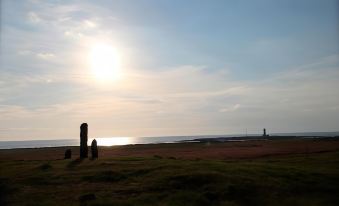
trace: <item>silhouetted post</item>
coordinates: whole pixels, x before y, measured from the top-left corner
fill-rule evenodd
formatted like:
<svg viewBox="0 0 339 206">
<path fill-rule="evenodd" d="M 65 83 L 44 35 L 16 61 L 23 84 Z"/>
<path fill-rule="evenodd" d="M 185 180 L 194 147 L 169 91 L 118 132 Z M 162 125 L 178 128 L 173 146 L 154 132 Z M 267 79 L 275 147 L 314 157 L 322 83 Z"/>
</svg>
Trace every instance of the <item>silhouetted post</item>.
<svg viewBox="0 0 339 206">
<path fill-rule="evenodd" d="M 263 132 L 263 136 L 266 136 L 266 129 L 264 127 Z"/>
<path fill-rule="evenodd" d="M 97 141 L 94 139 L 91 144 L 91 147 L 92 159 L 94 159 L 98 158 L 98 152 Z"/>
<path fill-rule="evenodd" d="M 64 160 L 65 159 L 71 159 L 72 153 L 71 149 L 67 149 L 65 152 Z"/>
<path fill-rule="evenodd" d="M 83 123 L 82 125 L 81 123 L 80 130 L 80 158 L 87 158 L 88 156 L 88 148 L 87 144 L 88 138 L 88 127 L 87 123 Z"/>
</svg>

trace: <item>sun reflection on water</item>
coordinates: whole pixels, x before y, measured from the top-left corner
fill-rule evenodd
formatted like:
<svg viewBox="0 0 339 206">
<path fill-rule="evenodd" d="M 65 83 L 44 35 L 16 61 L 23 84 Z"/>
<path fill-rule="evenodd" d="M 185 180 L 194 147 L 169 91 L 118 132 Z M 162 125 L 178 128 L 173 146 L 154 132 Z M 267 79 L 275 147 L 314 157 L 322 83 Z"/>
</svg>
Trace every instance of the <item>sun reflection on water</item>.
<svg viewBox="0 0 339 206">
<path fill-rule="evenodd" d="M 106 137 L 102 138 L 95 138 L 99 146 L 109 146 L 120 145 L 124 145 L 131 144 L 131 142 L 132 142 L 130 137 Z M 90 144 L 93 139 L 92 139 L 89 142 Z"/>
</svg>

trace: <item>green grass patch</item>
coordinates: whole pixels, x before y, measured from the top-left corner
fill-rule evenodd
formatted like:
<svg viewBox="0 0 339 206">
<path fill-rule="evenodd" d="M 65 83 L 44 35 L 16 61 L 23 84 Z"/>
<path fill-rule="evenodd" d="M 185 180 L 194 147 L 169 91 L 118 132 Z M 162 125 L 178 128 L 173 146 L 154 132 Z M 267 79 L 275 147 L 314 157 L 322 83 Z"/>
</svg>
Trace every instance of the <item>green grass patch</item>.
<svg viewBox="0 0 339 206">
<path fill-rule="evenodd" d="M 133 158 L 120 158 L 89 160 L 22 161 L 0 161 L 0 205 L 97 205 L 157 205 L 161 206 L 182 205 L 300 205 L 339 205 L 339 152 L 319 153 L 306 156 L 302 155 L 295 155 L 280 157 L 269 157 L 252 160 L 193 160 L 175 159 L 167 157 Z"/>
</svg>

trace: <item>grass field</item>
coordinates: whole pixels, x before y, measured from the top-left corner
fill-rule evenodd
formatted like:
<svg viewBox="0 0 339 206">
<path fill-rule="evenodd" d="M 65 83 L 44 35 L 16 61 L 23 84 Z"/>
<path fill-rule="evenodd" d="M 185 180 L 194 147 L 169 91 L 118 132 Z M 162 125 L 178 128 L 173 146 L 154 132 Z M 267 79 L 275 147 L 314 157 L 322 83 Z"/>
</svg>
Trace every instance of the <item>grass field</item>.
<svg viewBox="0 0 339 206">
<path fill-rule="evenodd" d="M 77 159 L 69 160 L 0 160 L 0 205 L 117 205 L 247 205 L 339 205 L 339 150 L 309 153 L 275 155 L 255 158 L 225 159 L 182 158 L 173 156 L 157 155 L 142 157 L 107 157 L 96 160 L 87 159 L 82 161 Z"/>
</svg>

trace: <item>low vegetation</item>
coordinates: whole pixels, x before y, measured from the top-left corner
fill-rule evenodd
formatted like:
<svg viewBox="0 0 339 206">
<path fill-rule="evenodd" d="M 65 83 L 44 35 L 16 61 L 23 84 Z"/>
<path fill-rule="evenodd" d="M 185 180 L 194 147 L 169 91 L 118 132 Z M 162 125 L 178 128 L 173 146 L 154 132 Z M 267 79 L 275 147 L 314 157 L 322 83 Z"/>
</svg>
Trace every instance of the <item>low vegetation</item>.
<svg viewBox="0 0 339 206">
<path fill-rule="evenodd" d="M 90 160 L 16 161 L 0 161 L 0 205 L 7 205 L 89 205 L 96 206 L 113 205 L 117 206 L 142 205 L 158 205 L 171 206 L 181 205 L 185 206 L 194 205 L 339 205 L 339 152 L 328 152 L 324 153 L 289 155 L 253 159 L 231 160 L 214 160 L 198 159 L 190 160 L 156 155 L 152 157 L 142 158 L 133 157 Z"/>
</svg>

